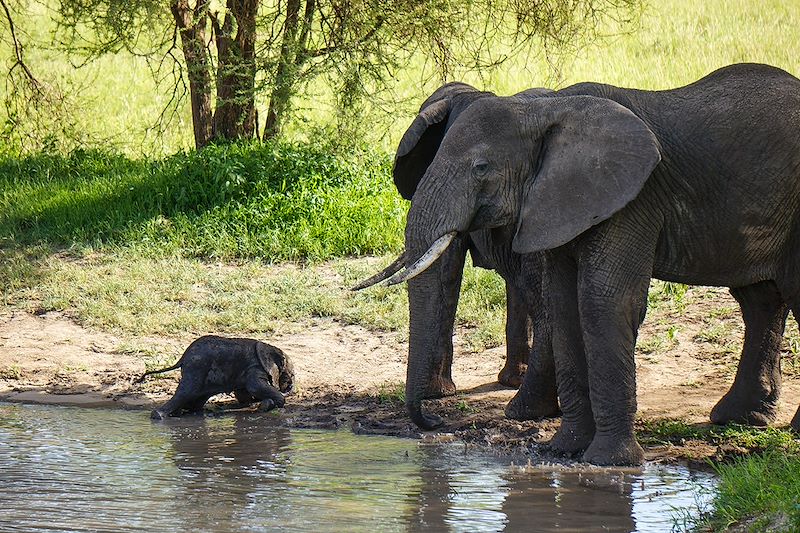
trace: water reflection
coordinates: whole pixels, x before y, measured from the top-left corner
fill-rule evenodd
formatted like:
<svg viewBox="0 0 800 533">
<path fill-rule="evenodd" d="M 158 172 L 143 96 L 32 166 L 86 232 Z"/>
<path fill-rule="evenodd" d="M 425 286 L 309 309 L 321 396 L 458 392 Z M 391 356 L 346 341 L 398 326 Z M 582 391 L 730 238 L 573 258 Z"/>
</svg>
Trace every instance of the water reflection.
<svg viewBox="0 0 800 533">
<path fill-rule="evenodd" d="M 0 404 L 0 531 L 423 531 L 670 531 L 674 509 L 695 506 L 699 486 L 712 487 L 712 477 L 678 468 L 651 468 L 635 475 L 606 470 L 587 473 L 538 470 L 523 473 L 509 468 L 507 461 L 472 452 L 465 454 L 461 446 L 421 446 L 413 440 L 358 436 L 345 432 L 288 430 L 277 426 L 274 414 L 242 413 L 214 418 L 182 418 L 154 424 L 147 419 L 147 413 Z"/>
</svg>

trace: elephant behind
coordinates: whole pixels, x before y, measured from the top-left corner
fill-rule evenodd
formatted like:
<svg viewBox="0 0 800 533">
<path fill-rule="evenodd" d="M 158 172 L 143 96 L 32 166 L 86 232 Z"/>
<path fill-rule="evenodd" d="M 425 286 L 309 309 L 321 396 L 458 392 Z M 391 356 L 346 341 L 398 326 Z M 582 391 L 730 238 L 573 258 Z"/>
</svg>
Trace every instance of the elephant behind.
<svg viewBox="0 0 800 533">
<path fill-rule="evenodd" d="M 538 257 L 526 257 L 512 252 L 513 227 L 494 230 L 478 229 L 457 238 L 429 270 L 429 275 L 409 282 L 410 334 L 406 399 L 412 419 L 425 427 L 419 405 L 423 398 L 436 398 L 454 394 L 456 389 L 451 373 L 453 353 L 452 337 L 465 259 L 468 250 L 475 266 L 497 271 L 506 284 L 506 363 L 497 376 L 499 383 L 518 388 L 527 369 L 531 383 L 537 383 L 526 397 L 525 416 L 537 418 L 557 415 L 559 411 L 555 383 L 555 372 L 541 296 L 540 261 Z M 422 105 L 419 113 L 404 135 L 398 148 L 393 171 L 394 182 L 400 194 L 414 205 L 419 199 L 414 196 L 418 186 L 447 132 L 460 114 L 482 99 L 496 97 L 493 93 L 480 91 L 464 83 L 449 83 L 436 90 Z M 379 273 L 354 288 L 361 289 L 386 279 L 405 265 L 402 256 Z M 517 97 L 524 99 L 538 98 L 552 93 L 550 89 L 536 88 L 519 93 Z M 535 337 L 537 350 L 534 356 L 530 355 Z"/>
</svg>

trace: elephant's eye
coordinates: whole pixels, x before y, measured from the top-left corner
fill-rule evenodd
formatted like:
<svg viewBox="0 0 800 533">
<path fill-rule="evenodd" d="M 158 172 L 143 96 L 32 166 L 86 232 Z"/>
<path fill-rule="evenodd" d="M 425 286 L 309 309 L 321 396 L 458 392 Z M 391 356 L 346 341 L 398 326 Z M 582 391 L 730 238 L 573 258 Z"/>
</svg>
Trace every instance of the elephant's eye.
<svg viewBox="0 0 800 533">
<path fill-rule="evenodd" d="M 489 162 L 485 160 L 481 159 L 474 162 L 472 167 L 472 171 L 474 175 L 479 176 L 484 176 L 488 172 L 489 168 Z"/>
</svg>

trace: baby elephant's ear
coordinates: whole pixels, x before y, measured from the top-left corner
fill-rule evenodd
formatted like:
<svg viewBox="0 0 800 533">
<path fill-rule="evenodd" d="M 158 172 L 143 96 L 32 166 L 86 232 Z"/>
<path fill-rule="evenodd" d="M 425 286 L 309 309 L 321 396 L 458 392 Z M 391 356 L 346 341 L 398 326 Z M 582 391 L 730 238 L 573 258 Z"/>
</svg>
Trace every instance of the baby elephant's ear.
<svg viewBox="0 0 800 533">
<path fill-rule="evenodd" d="M 284 363 L 280 358 L 278 354 L 283 355 L 280 351 L 262 342 L 258 342 L 256 345 L 256 354 L 263 369 L 270 375 L 273 385 L 277 387 L 279 380 L 280 369 Z"/>
<path fill-rule="evenodd" d="M 660 160 L 659 144 L 655 136 L 645 123 L 625 107 L 611 100 L 587 96 L 537 98 L 526 103 L 522 107 L 531 129 L 526 133 L 540 149 L 538 167 L 525 182 L 516 235 L 513 241 L 513 250 L 519 253 L 528 253 L 558 247 L 568 242 L 593 226 L 609 218 L 636 197 Z"/>
</svg>

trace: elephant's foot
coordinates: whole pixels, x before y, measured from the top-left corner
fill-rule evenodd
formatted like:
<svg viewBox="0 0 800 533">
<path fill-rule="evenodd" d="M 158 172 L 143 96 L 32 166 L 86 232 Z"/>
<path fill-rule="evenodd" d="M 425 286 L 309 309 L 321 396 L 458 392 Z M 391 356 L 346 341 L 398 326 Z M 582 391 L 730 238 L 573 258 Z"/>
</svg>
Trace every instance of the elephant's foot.
<svg viewBox="0 0 800 533">
<path fill-rule="evenodd" d="M 523 362 L 512 362 L 507 360 L 505 365 L 498 375 L 498 382 L 503 385 L 515 388 L 519 388 L 522 383 L 527 368 L 527 364 Z"/>
<path fill-rule="evenodd" d="M 796 433 L 800 433 L 800 408 L 798 408 L 791 422 L 791 427 Z"/>
<path fill-rule="evenodd" d="M 157 409 L 151 412 L 150 418 L 153 420 L 163 420 L 167 418 L 167 413 L 162 412 Z"/>
<path fill-rule="evenodd" d="M 259 406 L 258 410 L 262 412 L 267 412 L 272 410 L 278 407 L 284 406 L 278 402 L 276 403 L 272 398 L 267 398 L 262 401 Z"/>
<path fill-rule="evenodd" d="M 431 380 L 423 398 L 426 399 L 435 399 L 456 395 L 456 387 L 451 378 L 440 376 L 436 376 Z"/>
<path fill-rule="evenodd" d="M 592 443 L 594 436 L 594 424 L 585 423 L 580 424 L 563 421 L 560 427 L 547 445 L 555 452 L 571 456 L 584 451 Z"/>
<path fill-rule="evenodd" d="M 421 402 L 413 402 L 407 403 L 406 407 L 411 420 L 420 428 L 427 431 L 433 430 L 443 426 L 445 422 L 443 418 L 437 415 L 423 412 Z"/>
<path fill-rule="evenodd" d="M 710 415 L 710 419 L 712 423 L 720 425 L 731 423 L 738 423 L 757 426 L 766 426 L 775 421 L 777 408 L 776 401 L 759 399 L 740 394 L 736 394 L 729 391 L 713 408 Z"/>
<path fill-rule="evenodd" d="M 585 462 L 601 466 L 641 465 L 644 461 L 644 452 L 642 448 L 636 440 L 633 431 L 623 436 L 617 435 L 603 435 L 597 434 L 581 458 Z"/>
<path fill-rule="evenodd" d="M 533 420 L 560 416 L 560 412 L 557 395 L 555 387 L 540 388 L 533 392 L 522 386 L 506 407 L 505 414 L 507 418 L 518 420 Z"/>
</svg>

